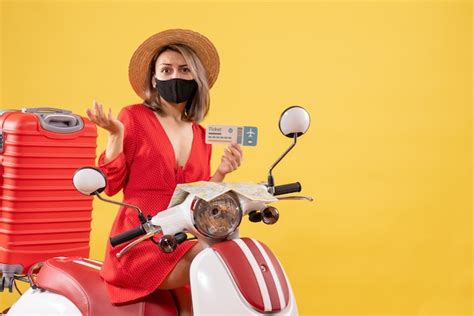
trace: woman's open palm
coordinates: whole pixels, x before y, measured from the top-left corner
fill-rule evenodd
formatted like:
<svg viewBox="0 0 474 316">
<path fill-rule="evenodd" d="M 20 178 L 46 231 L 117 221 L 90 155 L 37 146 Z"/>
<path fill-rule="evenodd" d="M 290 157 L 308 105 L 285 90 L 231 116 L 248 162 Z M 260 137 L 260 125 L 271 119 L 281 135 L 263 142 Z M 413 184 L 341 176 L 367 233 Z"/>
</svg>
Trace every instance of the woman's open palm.
<svg viewBox="0 0 474 316">
<path fill-rule="evenodd" d="M 124 126 L 122 122 L 112 117 L 112 112 L 110 107 L 107 115 L 104 113 L 102 104 L 101 104 L 94 100 L 93 107 L 92 109 L 87 108 L 86 113 L 91 121 L 95 123 L 98 126 L 108 131 L 109 133 L 114 134 L 122 133 L 124 129 Z"/>
</svg>

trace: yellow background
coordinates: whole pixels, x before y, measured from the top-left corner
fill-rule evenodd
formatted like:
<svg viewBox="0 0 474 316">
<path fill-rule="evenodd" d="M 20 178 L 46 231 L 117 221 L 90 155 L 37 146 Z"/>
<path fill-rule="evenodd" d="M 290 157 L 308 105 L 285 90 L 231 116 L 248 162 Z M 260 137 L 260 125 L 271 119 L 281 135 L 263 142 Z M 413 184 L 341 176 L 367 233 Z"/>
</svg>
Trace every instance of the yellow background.
<svg viewBox="0 0 474 316">
<path fill-rule="evenodd" d="M 137 46 L 150 35 L 168 28 L 189 28 L 207 35 L 218 48 L 221 58 L 221 73 L 212 91 L 211 111 L 204 123 L 255 125 L 259 128 L 259 146 L 245 149 L 244 163 L 239 171 L 227 177 L 229 181 L 265 181 L 268 167 L 289 144 L 289 140 L 279 134 L 277 123 L 281 110 L 295 104 L 304 105 L 311 113 L 312 123 L 308 134 L 300 138 L 298 145 L 274 171 L 277 183 L 300 181 L 303 185 L 303 194 L 316 196 L 316 203 L 298 202 L 280 202 L 281 220 L 276 226 L 244 223 L 242 232 L 268 244 L 281 260 L 291 280 L 302 315 L 472 315 L 472 236 L 471 192 L 472 4 L 460 1 L 324 2 L 259 2 L 59 1 L 5 1 L 1 2 L 1 76 L 0 103 L 2 108 L 20 108 L 26 106 L 55 106 L 83 114 L 94 98 L 112 108 L 115 114 L 124 106 L 138 101 L 128 82 L 128 61 Z M 91 258 L 101 259 L 116 207 L 94 201 Z M 0 293 L 0 308 L 6 307 L 17 296 Z M 215 146 L 212 166 L 217 167 L 222 148 Z M 99 150 L 105 148 L 106 134 L 101 132 L 98 140 Z"/>
</svg>

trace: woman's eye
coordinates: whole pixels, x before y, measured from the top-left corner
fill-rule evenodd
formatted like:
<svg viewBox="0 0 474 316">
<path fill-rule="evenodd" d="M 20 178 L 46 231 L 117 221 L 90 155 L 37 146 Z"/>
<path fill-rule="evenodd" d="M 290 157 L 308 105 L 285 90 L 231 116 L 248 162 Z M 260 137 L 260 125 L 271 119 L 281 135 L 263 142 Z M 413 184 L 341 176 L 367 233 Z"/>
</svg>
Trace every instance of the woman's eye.
<svg viewBox="0 0 474 316">
<path fill-rule="evenodd" d="M 190 71 L 190 69 L 188 68 L 184 68 L 181 70 L 185 73 L 191 72 Z"/>
<path fill-rule="evenodd" d="M 169 73 L 169 69 L 168 68 L 164 68 L 160 70 L 162 71 L 160 72 L 165 73 Z"/>
</svg>

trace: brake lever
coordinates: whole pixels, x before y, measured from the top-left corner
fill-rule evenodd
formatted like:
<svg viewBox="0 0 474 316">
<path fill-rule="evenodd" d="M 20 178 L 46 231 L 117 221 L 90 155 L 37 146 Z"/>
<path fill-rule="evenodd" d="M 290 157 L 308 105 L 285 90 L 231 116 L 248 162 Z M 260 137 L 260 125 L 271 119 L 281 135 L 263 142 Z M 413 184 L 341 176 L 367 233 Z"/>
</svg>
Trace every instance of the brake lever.
<svg viewBox="0 0 474 316">
<path fill-rule="evenodd" d="M 275 197 L 279 200 L 306 200 L 311 202 L 314 201 L 314 198 L 310 196 L 285 196 L 281 197 Z"/>
<path fill-rule="evenodd" d="M 146 234 L 130 243 L 126 246 L 119 252 L 116 255 L 117 258 L 120 258 L 122 256 L 132 248 L 141 242 L 147 239 L 152 237 L 156 234 L 161 232 L 161 228 L 157 227 L 153 229 L 152 229 Z"/>
</svg>

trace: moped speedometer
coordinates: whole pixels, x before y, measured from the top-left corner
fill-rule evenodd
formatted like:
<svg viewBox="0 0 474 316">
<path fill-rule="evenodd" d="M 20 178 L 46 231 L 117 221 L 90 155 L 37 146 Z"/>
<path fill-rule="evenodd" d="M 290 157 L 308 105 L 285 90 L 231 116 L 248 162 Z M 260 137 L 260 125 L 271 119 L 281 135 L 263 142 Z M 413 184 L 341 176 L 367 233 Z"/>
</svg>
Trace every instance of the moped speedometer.
<svg viewBox="0 0 474 316">
<path fill-rule="evenodd" d="M 234 232 L 240 224 L 242 217 L 239 201 L 235 193 L 231 192 L 228 192 L 208 202 L 199 198 L 194 205 L 193 212 L 194 225 L 198 231 L 198 232 L 207 237 L 215 239 L 224 239 Z"/>
</svg>

